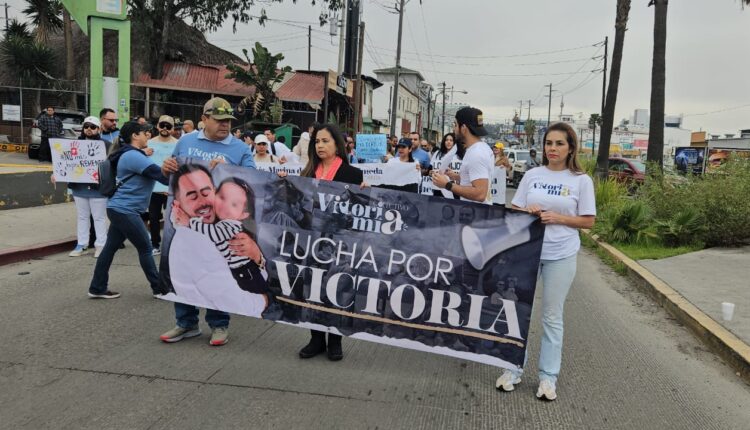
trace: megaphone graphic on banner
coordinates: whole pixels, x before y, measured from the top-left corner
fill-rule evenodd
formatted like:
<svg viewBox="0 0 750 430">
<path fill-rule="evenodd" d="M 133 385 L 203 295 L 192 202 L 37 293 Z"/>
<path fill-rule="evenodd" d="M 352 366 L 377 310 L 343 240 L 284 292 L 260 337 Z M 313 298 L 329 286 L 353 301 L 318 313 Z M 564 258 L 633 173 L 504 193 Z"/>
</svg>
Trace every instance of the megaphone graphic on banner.
<svg viewBox="0 0 750 430">
<path fill-rule="evenodd" d="M 462 244 L 466 256 L 469 262 L 476 270 L 480 270 L 495 256 L 509 249 L 529 241 L 531 237 L 530 225 L 535 221 L 534 217 L 524 214 L 507 214 L 505 218 L 505 225 L 491 228 L 477 228 L 470 226 L 464 227 L 461 233 Z"/>
</svg>

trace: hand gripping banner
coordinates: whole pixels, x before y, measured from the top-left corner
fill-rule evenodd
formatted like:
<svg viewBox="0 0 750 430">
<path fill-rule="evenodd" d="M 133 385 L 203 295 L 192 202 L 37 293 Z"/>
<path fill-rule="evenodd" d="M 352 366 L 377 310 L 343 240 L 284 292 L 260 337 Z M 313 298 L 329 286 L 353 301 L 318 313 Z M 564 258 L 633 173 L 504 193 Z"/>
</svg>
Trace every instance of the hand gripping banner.
<svg viewBox="0 0 750 430">
<path fill-rule="evenodd" d="M 165 299 L 406 348 L 461 358 L 515 370 L 523 365 L 544 229 L 537 217 L 505 208 L 372 187 L 368 188 L 295 176 L 280 178 L 275 174 L 220 164 L 210 171 L 204 164 L 183 163 L 178 173 L 173 175 L 171 189 L 174 199 L 165 231 L 161 268 Z"/>
</svg>

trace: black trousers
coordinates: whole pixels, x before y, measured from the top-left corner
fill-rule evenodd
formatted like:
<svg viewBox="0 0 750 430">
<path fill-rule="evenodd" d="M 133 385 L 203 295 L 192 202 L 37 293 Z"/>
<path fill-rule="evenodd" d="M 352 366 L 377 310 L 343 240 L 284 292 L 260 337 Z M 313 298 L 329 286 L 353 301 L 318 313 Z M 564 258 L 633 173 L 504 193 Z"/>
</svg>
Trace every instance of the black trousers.
<svg viewBox="0 0 750 430">
<path fill-rule="evenodd" d="M 38 154 L 38 160 L 41 161 L 51 162 L 51 150 L 49 142 L 49 137 L 41 137 L 41 141 Z"/>
<path fill-rule="evenodd" d="M 159 249 L 161 240 L 160 231 L 161 229 L 160 222 L 162 218 L 162 211 L 166 206 L 168 196 L 166 194 L 156 193 L 152 193 L 150 201 L 148 216 L 149 226 L 151 238 L 152 248 Z"/>
</svg>

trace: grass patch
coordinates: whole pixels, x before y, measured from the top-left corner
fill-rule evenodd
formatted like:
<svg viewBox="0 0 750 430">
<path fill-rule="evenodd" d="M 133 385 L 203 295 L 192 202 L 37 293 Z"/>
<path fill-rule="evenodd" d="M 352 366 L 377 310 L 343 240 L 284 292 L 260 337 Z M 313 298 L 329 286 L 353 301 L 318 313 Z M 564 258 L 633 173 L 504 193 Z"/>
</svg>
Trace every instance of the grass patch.
<svg viewBox="0 0 750 430">
<path fill-rule="evenodd" d="M 704 248 L 701 244 L 678 246 L 666 246 L 659 244 L 634 244 L 614 243 L 613 245 L 633 260 L 654 259 L 661 259 L 675 256 L 687 253 L 698 251 Z"/>
</svg>

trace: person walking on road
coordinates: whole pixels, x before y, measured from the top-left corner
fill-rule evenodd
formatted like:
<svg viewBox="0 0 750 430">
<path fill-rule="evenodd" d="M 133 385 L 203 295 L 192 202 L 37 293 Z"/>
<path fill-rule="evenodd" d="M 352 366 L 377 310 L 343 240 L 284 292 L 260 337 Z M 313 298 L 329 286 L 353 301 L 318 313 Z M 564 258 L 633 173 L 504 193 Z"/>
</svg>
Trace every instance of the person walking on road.
<svg viewBox="0 0 750 430">
<path fill-rule="evenodd" d="M 333 124 L 324 124 L 316 127 L 311 137 L 311 141 L 314 145 L 314 151 L 311 151 L 309 162 L 302 171 L 300 176 L 359 185 L 364 185 L 362 170 L 353 167 L 348 163 L 346 145 L 343 135 Z M 343 352 L 341 344 L 341 336 L 330 332 L 326 341 L 326 332 L 311 330 L 311 338 L 307 345 L 299 351 L 300 358 L 307 359 L 327 351 L 328 359 L 332 361 L 337 361 L 343 359 Z"/>
<path fill-rule="evenodd" d="M 256 168 L 250 146 L 230 134 L 231 120 L 235 120 L 232 107 L 226 100 L 217 97 L 209 100 L 205 103 L 201 122 L 203 126 L 200 131 L 186 134 L 178 141 L 172 157 L 164 161 L 161 171 L 166 175 L 177 173 L 179 166 L 175 157 L 190 157 L 207 161 L 223 162 L 232 165 Z M 172 343 L 201 334 L 198 327 L 199 317 L 199 310 L 196 306 L 175 302 L 174 306 L 175 310 L 176 326 L 161 335 L 160 339 L 166 343 Z M 213 346 L 220 346 L 228 343 L 228 329 L 230 317 L 228 313 L 212 309 L 206 309 L 205 319 L 212 331 L 212 335 L 209 343 Z M 255 242 L 246 234 L 240 232 L 229 244 L 235 255 L 247 257 L 257 262 L 261 257 L 260 250 Z M 160 265 L 163 273 L 169 273 L 168 256 L 162 255 Z M 207 216 L 213 217 L 213 208 L 206 204 Z"/>
<path fill-rule="evenodd" d="M 140 215 L 146 212 L 153 187 L 156 181 L 165 185 L 168 183 L 159 166 L 153 163 L 143 150 L 148 144 L 144 126 L 132 121 L 124 125 L 120 134 L 122 146 L 110 159 L 116 164 L 116 180 L 121 184 L 107 204 L 107 214 L 110 220 L 110 226 L 105 245 L 96 263 L 88 294 L 90 298 L 112 299 L 120 297 L 120 293 L 109 290 L 108 285 L 110 268 L 115 254 L 125 240 L 129 240 L 137 248 L 140 264 L 155 296 L 160 293 L 158 272 L 152 256 L 152 249 L 145 226 Z"/>
<path fill-rule="evenodd" d="M 77 245 L 68 255 L 72 257 L 82 256 L 88 249 L 92 239 L 95 250 L 94 257 L 99 257 L 106 242 L 107 236 L 106 216 L 107 198 L 99 192 L 98 184 L 80 183 L 68 183 L 68 187 L 73 195 L 77 211 Z M 79 140 L 103 140 L 107 151 L 111 143 L 101 138 L 99 133 L 100 129 L 100 122 L 98 118 L 91 116 L 84 119 L 82 130 Z M 91 232 L 93 226 L 95 239 L 93 238 Z"/>
<path fill-rule="evenodd" d="M 464 200 L 480 202 L 487 204 L 492 204 L 490 185 L 493 177 L 494 163 L 494 157 L 488 145 L 479 138 L 487 135 L 487 131 L 483 126 L 483 116 L 481 110 L 470 107 L 466 107 L 459 110 L 456 114 L 453 128 L 457 145 L 464 145 L 465 151 L 459 173 L 447 169 L 444 174 L 437 171 L 432 172 L 433 185 L 438 188 L 445 189 Z"/>
<path fill-rule="evenodd" d="M 556 385 L 561 365 L 563 330 L 563 311 L 565 300 L 576 273 L 576 259 L 580 246 L 579 229 L 593 227 L 596 215 L 596 208 L 593 181 L 581 168 L 577 159 L 578 141 L 574 129 L 565 123 L 555 123 L 550 126 L 544 135 L 542 167 L 528 171 L 521 181 L 512 202 L 514 208 L 526 211 L 540 217 L 546 228 L 543 242 L 539 272 L 543 286 L 542 303 L 542 335 L 539 362 L 539 385 L 536 395 L 539 399 L 552 401 L 557 398 Z M 521 381 L 522 371 L 505 370 L 495 383 L 499 391 L 512 391 Z"/>
<path fill-rule="evenodd" d="M 41 141 L 38 154 L 38 162 L 52 162 L 49 139 L 61 137 L 63 133 L 63 127 L 62 120 L 56 115 L 53 107 L 49 106 L 44 113 L 37 118 L 37 125 L 41 132 Z"/>
</svg>

